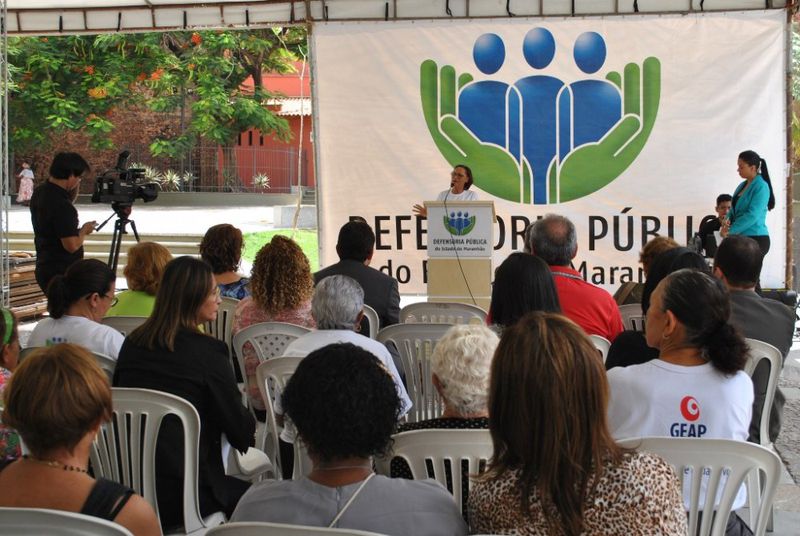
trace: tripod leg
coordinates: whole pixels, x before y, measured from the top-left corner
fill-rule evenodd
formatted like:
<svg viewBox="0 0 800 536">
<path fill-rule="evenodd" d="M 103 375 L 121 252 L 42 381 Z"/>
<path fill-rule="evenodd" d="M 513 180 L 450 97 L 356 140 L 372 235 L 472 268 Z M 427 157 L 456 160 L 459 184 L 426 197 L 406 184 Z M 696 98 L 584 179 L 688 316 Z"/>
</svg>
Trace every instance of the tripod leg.
<svg viewBox="0 0 800 536">
<path fill-rule="evenodd" d="M 127 220 L 127 223 L 130 223 L 131 228 L 133 232 L 135 239 L 137 243 L 140 242 L 140 238 L 137 230 L 135 222 L 132 220 Z"/>
<path fill-rule="evenodd" d="M 109 259 L 109 267 L 116 273 L 123 234 L 125 234 L 125 223 L 123 220 L 117 219 L 115 223 Z"/>
</svg>

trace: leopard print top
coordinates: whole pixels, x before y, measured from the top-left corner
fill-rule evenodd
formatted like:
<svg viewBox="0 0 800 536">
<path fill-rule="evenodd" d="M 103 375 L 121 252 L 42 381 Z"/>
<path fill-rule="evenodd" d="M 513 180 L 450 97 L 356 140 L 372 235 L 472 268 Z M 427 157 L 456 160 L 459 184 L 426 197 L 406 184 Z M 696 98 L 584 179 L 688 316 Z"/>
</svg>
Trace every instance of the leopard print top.
<svg viewBox="0 0 800 536">
<path fill-rule="evenodd" d="M 587 497 L 584 513 L 585 527 L 584 535 L 610 536 L 615 535 L 685 535 L 687 531 L 686 516 L 677 479 L 670 465 L 655 454 L 634 452 L 625 454 L 620 466 L 606 468 L 595 489 L 594 495 Z M 534 489 L 531 499 L 531 517 L 525 516 L 520 509 L 520 500 L 517 488 L 518 471 L 510 471 L 502 479 L 480 480 L 474 484 L 469 497 L 471 533 L 479 534 L 550 535 L 538 496 L 538 491 Z"/>
</svg>

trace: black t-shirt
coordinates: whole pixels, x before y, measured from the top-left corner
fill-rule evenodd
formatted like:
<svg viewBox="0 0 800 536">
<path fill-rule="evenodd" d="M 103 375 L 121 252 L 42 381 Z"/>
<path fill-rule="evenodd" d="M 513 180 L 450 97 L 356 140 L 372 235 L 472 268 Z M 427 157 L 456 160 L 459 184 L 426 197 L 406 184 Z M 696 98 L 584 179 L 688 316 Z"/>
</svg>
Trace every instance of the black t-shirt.
<svg viewBox="0 0 800 536">
<path fill-rule="evenodd" d="M 79 235 L 78 220 L 78 213 L 71 201 L 69 192 L 48 180 L 34 191 L 30 203 L 31 218 L 35 236 L 34 240 L 37 254 L 37 268 L 45 267 L 52 271 L 63 273 L 72 263 L 83 258 L 84 251 L 82 245 L 77 251 L 70 253 L 63 246 L 60 239 Z"/>
</svg>

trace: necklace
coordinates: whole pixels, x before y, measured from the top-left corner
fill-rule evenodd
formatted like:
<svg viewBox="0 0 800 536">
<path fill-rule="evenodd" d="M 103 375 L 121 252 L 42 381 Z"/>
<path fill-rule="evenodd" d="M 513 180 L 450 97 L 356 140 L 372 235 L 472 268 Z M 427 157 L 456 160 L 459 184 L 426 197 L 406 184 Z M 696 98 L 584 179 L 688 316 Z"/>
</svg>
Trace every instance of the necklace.
<svg viewBox="0 0 800 536">
<path fill-rule="evenodd" d="M 62 462 L 47 460 L 42 460 L 29 455 L 23 455 L 23 459 L 34 462 L 51 467 L 63 469 L 65 471 L 70 471 L 88 474 L 88 469 L 82 468 L 75 466 L 60 463 Z"/>
</svg>

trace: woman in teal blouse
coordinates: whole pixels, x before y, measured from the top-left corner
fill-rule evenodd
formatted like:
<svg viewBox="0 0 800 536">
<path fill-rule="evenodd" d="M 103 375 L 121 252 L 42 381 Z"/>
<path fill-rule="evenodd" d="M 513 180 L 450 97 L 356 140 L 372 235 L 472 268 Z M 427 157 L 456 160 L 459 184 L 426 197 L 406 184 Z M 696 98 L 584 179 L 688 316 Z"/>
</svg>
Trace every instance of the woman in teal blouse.
<svg viewBox="0 0 800 536">
<path fill-rule="evenodd" d="M 755 151 L 749 150 L 741 153 L 738 158 L 738 173 L 744 180 L 734 191 L 731 208 L 727 216 L 727 222 L 723 224 L 721 231 L 723 237 L 733 234 L 744 235 L 754 239 L 759 245 L 762 255 L 766 255 L 770 248 L 770 239 L 765 221 L 767 212 L 775 207 L 775 200 L 766 162 Z"/>
</svg>

